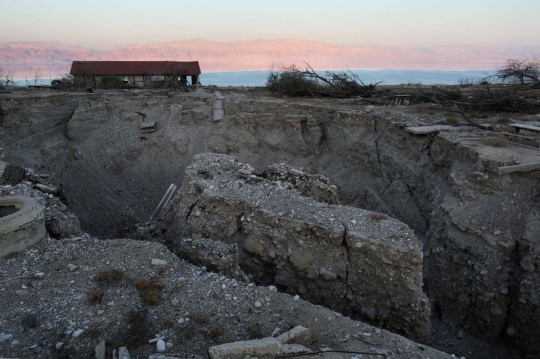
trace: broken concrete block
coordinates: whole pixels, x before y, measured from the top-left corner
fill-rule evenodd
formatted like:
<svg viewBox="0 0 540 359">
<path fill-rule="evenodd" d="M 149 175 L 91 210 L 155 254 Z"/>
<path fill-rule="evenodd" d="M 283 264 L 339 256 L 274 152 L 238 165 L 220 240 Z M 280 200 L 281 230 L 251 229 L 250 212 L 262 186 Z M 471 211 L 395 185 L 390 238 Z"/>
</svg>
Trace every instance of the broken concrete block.
<svg viewBox="0 0 540 359">
<path fill-rule="evenodd" d="M 55 187 L 51 187 L 41 184 L 36 184 L 35 187 L 36 188 L 41 191 L 41 192 L 55 195 L 58 194 L 59 189 Z"/>
<path fill-rule="evenodd" d="M 105 359 L 106 357 L 106 344 L 104 340 L 103 339 L 95 348 L 95 358 L 98 359 Z"/>
<path fill-rule="evenodd" d="M 311 340 L 311 329 L 301 326 L 297 326 L 292 329 L 282 334 L 276 338 L 279 341 L 283 344 L 308 344 Z"/>
<path fill-rule="evenodd" d="M 222 359 L 226 358 L 231 359 L 242 359 L 248 356 L 260 358 L 271 358 L 281 354 L 282 352 L 282 344 L 274 338 L 264 338 L 255 340 L 234 342 L 211 347 L 208 352 L 211 359 Z"/>
<path fill-rule="evenodd" d="M 422 289 L 423 285 L 422 264 L 423 260 L 422 243 L 408 226 L 397 220 L 388 218 L 383 221 L 372 221 L 373 212 L 353 207 L 334 205 L 318 201 L 280 180 L 270 180 L 254 175 L 247 176 L 238 171 L 245 167 L 232 156 L 214 154 L 201 154 L 196 156 L 193 164 L 187 168 L 182 188 L 162 214 L 158 225 L 164 234 L 160 240 L 173 243 L 180 238 L 198 238 L 202 232 L 210 240 L 237 245 L 241 270 L 265 285 L 278 284 L 285 287 L 289 293 L 301 295 L 303 299 L 317 302 L 343 314 L 363 316 L 361 308 L 373 308 L 374 313 L 384 313 L 393 319 L 385 324 L 390 328 L 414 338 L 420 338 L 428 332 L 430 325 L 430 310 L 427 298 Z M 371 310 L 367 316 L 373 318 Z"/>
<path fill-rule="evenodd" d="M 298 344 L 283 344 L 282 351 L 282 355 L 291 354 L 311 353 L 310 352 L 312 351 L 310 349 L 302 345 Z"/>
</svg>

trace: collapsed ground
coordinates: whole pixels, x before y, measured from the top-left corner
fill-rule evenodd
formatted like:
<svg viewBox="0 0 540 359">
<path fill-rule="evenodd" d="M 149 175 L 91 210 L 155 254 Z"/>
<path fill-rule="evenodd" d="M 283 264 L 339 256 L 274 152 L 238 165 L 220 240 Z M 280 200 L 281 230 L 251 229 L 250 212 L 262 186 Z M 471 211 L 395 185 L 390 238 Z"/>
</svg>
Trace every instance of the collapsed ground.
<svg viewBox="0 0 540 359">
<path fill-rule="evenodd" d="M 488 341 L 503 341 L 514 344 L 523 352 L 538 353 L 536 340 L 539 330 L 537 233 L 540 229 L 535 196 L 539 193 L 537 172 L 499 174 L 498 168 L 539 161 L 537 150 L 515 145 L 497 148 L 485 144 L 484 139 L 498 134 L 459 126 L 446 126 L 420 135 L 406 129 L 444 122 L 448 118 L 435 107 L 374 107 L 360 100 L 293 100 L 272 98 L 261 92 L 243 89 L 221 90 L 225 97 L 225 116 L 219 121 L 213 121 L 214 92 L 201 89 L 191 93 L 139 91 L 102 92 L 95 94 L 17 93 L 2 96 L 2 144 L 9 162 L 51 174 L 51 183 L 60 184 L 70 210 L 77 214 L 85 231 L 106 238 L 136 235 L 136 224 L 147 219 L 170 183 L 181 185 L 186 167 L 197 153 L 212 152 L 234 155 L 260 172 L 269 164 L 284 162 L 311 173 L 323 173 L 336 185 L 340 203 L 382 212 L 409 225 L 424 242 L 424 284 L 434 315 L 448 324 L 452 332 L 475 336 Z M 143 119 L 157 120 L 156 133 L 141 134 L 139 127 Z M 496 123 L 509 116 L 496 114 L 480 120 L 485 123 Z M 519 121 L 536 121 L 534 116 L 523 116 Z M 447 350 L 444 341 L 430 343 Z"/>
</svg>

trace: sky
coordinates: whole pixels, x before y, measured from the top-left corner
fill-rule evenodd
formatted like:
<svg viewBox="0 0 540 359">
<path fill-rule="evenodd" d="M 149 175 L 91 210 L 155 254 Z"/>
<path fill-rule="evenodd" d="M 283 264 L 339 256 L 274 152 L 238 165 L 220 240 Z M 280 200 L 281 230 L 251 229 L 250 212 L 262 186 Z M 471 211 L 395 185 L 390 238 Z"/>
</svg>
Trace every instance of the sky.
<svg viewBox="0 0 540 359">
<path fill-rule="evenodd" d="M 128 45 L 188 39 L 201 39 L 217 41 L 239 41 L 259 39 L 279 39 L 294 38 L 349 45 L 377 45 L 399 47 L 426 47 L 438 45 L 459 44 L 506 46 L 540 46 L 540 0 L 327 0 L 226 0 L 194 0 L 190 1 L 156 0 L 63 0 L 0 0 L 2 19 L 0 23 L 0 43 L 16 41 L 58 41 L 99 50 Z"/>
</svg>

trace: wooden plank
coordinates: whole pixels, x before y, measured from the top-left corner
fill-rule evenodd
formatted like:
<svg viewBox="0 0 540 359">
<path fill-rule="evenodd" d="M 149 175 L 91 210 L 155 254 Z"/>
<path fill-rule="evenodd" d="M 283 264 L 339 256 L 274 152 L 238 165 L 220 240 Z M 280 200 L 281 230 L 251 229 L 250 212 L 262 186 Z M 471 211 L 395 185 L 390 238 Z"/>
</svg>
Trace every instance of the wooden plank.
<svg viewBox="0 0 540 359">
<path fill-rule="evenodd" d="M 7 165 L 4 170 L 2 177 L 2 180 L 3 184 L 7 185 L 11 185 L 13 186 L 18 184 L 22 182 L 26 173 L 26 171 L 24 168 L 16 166 Z"/>
<path fill-rule="evenodd" d="M 503 135 L 508 136 L 523 138 L 531 140 L 535 140 L 536 138 L 534 137 L 521 135 L 504 132 L 501 132 Z"/>
<path fill-rule="evenodd" d="M 498 172 L 500 175 L 505 174 L 507 174 L 515 172 L 529 172 L 537 170 L 540 170 L 540 162 L 538 162 L 534 163 L 524 164 L 511 166 L 501 167 L 498 168 Z"/>
<path fill-rule="evenodd" d="M 540 127 L 528 125 L 522 124 L 509 124 L 508 126 L 514 127 L 515 128 L 524 129 L 532 131 L 540 132 Z"/>
<path fill-rule="evenodd" d="M 434 125 L 430 126 L 426 126 L 408 127 L 407 126 L 406 131 L 415 134 L 419 135 L 423 135 L 431 133 L 438 132 L 442 130 L 446 130 L 452 127 L 453 126 L 447 125 Z"/>
</svg>

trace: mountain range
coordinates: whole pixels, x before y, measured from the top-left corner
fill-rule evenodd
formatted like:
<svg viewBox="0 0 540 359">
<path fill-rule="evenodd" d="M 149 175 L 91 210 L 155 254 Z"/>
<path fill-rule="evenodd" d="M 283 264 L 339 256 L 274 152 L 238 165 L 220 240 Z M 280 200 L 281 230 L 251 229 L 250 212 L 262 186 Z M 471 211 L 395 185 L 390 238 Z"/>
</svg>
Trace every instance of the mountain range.
<svg viewBox="0 0 540 359">
<path fill-rule="evenodd" d="M 102 51 L 56 42 L 45 42 L 41 41 L 0 43 L 0 67 L 17 63 L 47 63 L 70 62 L 74 60 L 144 60 L 199 61 L 203 72 L 216 71 L 266 70 L 273 66 L 296 64 L 302 66 L 304 61 L 316 69 L 373 68 L 441 70 L 485 70 L 497 68 L 509 58 L 530 57 L 535 54 L 540 54 L 540 46 L 521 47 L 501 46 L 445 45 L 422 48 L 396 48 L 370 45 L 366 46 L 350 46 L 295 39 L 242 41 L 236 42 L 219 42 L 195 39 L 157 43 L 133 45 Z"/>
</svg>

